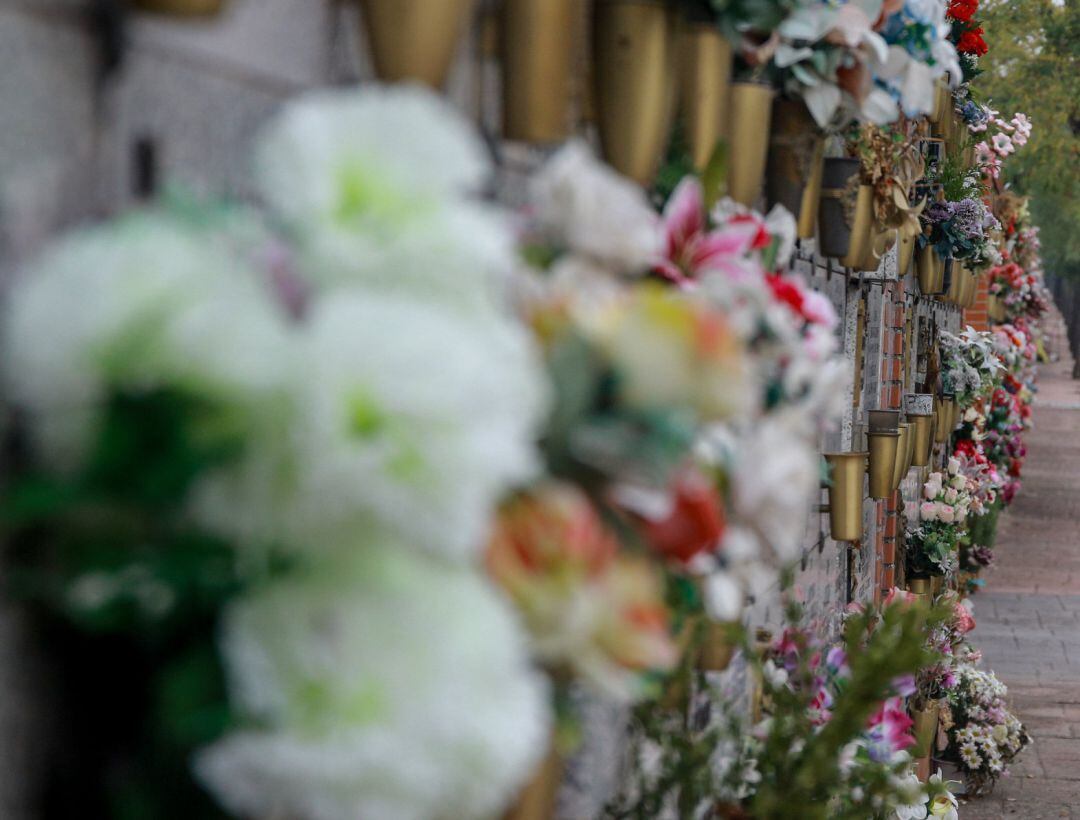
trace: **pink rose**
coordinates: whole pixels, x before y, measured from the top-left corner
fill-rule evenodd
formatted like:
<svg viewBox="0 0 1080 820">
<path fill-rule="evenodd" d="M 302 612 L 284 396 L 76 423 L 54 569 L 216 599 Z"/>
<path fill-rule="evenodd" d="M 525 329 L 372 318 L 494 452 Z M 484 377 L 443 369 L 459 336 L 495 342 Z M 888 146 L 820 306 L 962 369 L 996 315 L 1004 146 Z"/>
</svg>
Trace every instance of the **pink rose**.
<svg viewBox="0 0 1080 820">
<path fill-rule="evenodd" d="M 941 506 L 938 512 L 940 520 L 945 523 L 954 523 L 956 515 L 955 510 L 951 505 L 946 504 Z"/>
<path fill-rule="evenodd" d="M 931 501 L 923 502 L 920 508 L 920 515 L 922 520 L 927 521 L 933 521 L 937 519 L 938 515 L 938 505 Z"/>
</svg>

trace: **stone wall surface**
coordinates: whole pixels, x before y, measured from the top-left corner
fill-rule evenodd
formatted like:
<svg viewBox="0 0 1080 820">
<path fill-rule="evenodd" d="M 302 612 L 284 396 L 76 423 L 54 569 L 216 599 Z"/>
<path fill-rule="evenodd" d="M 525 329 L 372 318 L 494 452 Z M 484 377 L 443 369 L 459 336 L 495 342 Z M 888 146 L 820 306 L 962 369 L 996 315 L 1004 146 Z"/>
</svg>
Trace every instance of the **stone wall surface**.
<svg viewBox="0 0 1080 820">
<path fill-rule="evenodd" d="M 252 136 L 285 99 L 307 90 L 368 80 L 371 74 L 356 7 L 341 0 L 230 0 L 223 16 L 201 23 L 137 14 L 126 15 L 118 66 L 107 72 L 112 37 L 90 8 L 122 8 L 122 3 L 84 0 L 0 0 L 0 249 L 0 283 L 59 229 L 119 212 L 166 185 L 177 185 L 202 195 L 251 197 L 249 147 Z M 858 394 L 849 393 L 843 425 L 822 437 L 822 449 L 836 451 L 862 447 L 866 409 L 899 407 L 902 393 L 911 392 L 925 375 L 926 329 L 932 312 L 942 327 L 959 328 L 958 311 L 922 300 L 911 275 L 898 276 L 894 251 L 889 253 L 878 272 L 859 276 L 815 255 L 812 241 L 801 248 L 794 266 L 832 301 L 842 319 L 839 331 Z M 866 536 L 861 544 L 837 544 L 828 537 L 828 518 L 817 509 L 808 510 L 805 545 L 795 588 L 812 618 L 829 625 L 847 602 L 872 600 L 898 581 L 895 551 L 904 503 L 865 501 Z M 34 767 L 44 748 L 38 740 L 25 647 L 30 641 L 14 609 L 0 601 L 0 815 L 7 820 L 30 818 Z M 560 800 L 565 818 L 593 816 L 617 785 L 620 762 L 618 736 L 627 715 L 601 703 L 587 709 L 592 730 Z M 499 118 L 498 80 L 480 12 L 453 67 L 447 94 L 491 135 Z M 545 151 L 492 143 L 502 164 L 498 193 L 506 202 L 520 201 L 522 175 L 541 160 Z M 753 626 L 779 627 L 778 596 L 767 596 L 752 605 L 748 616 Z M 903 495 L 909 502 L 919 495 L 915 470 L 904 483 Z M 907 312 L 913 315 L 916 351 L 905 350 Z"/>
</svg>

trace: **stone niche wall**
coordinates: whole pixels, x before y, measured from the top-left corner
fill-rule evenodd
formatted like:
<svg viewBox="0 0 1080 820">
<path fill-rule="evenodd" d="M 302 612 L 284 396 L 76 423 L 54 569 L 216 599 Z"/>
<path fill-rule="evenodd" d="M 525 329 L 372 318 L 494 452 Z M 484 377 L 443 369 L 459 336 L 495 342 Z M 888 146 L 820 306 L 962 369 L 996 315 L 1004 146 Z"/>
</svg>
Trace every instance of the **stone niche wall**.
<svg viewBox="0 0 1080 820">
<path fill-rule="evenodd" d="M 202 23 L 136 14 L 127 17 L 121 50 L 114 47 L 116 29 L 90 16 L 88 0 L 0 0 L 0 105 L 5 113 L 0 131 L 0 285 L 57 230 L 114 214 L 172 183 L 202 195 L 250 197 L 249 148 L 252 137 L 283 100 L 307 90 L 366 81 L 372 76 L 354 3 L 341 0 L 230 0 L 222 17 Z M 958 311 L 920 299 L 911 274 L 898 277 L 893 253 L 874 274 L 857 275 L 815 255 L 812 241 L 801 246 L 792 266 L 829 297 L 842 319 L 839 330 L 852 375 L 841 427 L 822 436 L 822 451 L 862 447 L 866 409 L 895 408 L 923 377 L 931 323 L 954 330 L 960 326 Z M 865 536 L 861 545 L 838 544 L 829 538 L 827 517 L 816 508 L 808 511 L 803 554 L 794 588 L 812 618 L 828 631 L 836 630 L 839 612 L 850 601 L 872 601 L 896 582 L 905 502 L 864 502 Z M 31 695 L 48 682 L 34 673 L 32 642 L 11 605 L 0 600 L 0 815 L 7 820 L 32 818 L 33 775 L 48 752 L 45 712 Z M 523 178 L 548 152 L 498 142 L 499 84 L 490 35 L 491 0 L 484 0 L 457 57 L 447 89 L 448 97 L 484 129 L 500 162 L 497 196 L 511 205 L 521 200 Z M 570 767 L 559 813 L 566 818 L 592 818 L 620 785 L 626 712 L 583 696 L 587 741 Z M 746 615 L 751 626 L 775 629 L 780 625 L 779 595 L 755 601 Z M 746 694 L 739 661 L 722 680 L 730 691 Z M 918 497 L 917 470 L 904 482 L 903 501 Z"/>
</svg>

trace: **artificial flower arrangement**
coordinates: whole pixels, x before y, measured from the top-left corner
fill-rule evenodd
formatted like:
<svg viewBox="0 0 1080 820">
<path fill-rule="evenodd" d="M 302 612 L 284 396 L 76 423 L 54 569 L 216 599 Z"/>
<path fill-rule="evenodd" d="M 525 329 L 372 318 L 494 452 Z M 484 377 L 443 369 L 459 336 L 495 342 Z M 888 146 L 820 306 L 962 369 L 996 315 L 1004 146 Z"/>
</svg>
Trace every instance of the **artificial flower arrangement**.
<svg viewBox="0 0 1080 820">
<path fill-rule="evenodd" d="M 1009 710 L 1007 687 L 992 673 L 978 668 L 972 663 L 962 663 L 956 669 L 956 685 L 949 691 L 945 708 L 941 710 L 942 731 L 946 734 L 947 742 L 943 758 L 957 764 L 967 781 L 969 793 L 982 794 L 991 789 L 998 778 L 1007 775 L 1009 764 L 1031 740 L 1019 719 Z"/>
<path fill-rule="evenodd" d="M 776 85 L 791 97 L 802 98 L 820 128 L 842 127 L 853 121 L 881 125 L 895 122 L 901 115 L 914 118 L 933 111 L 935 82 L 956 66 L 956 53 L 947 39 L 944 2 L 894 4 L 876 0 L 852 0 L 840 3 L 805 0 L 777 27 L 770 64 Z"/>
<path fill-rule="evenodd" d="M 876 225 L 899 230 L 901 239 L 909 239 L 917 236 L 923 231 L 919 217 L 925 205 L 925 200 L 913 203 L 909 198 L 916 184 L 925 174 L 925 162 L 915 140 L 916 125 L 912 122 L 903 119 L 891 126 L 864 125 L 853 127 L 848 135 L 848 153 L 861 159 L 862 181 L 874 188 L 874 214 Z"/>
<path fill-rule="evenodd" d="M 672 726 L 638 717 L 639 742 L 658 744 L 660 758 L 645 766 L 640 755 L 631 787 L 607 809 L 606 817 L 641 820 L 658 816 L 667 807 L 677 807 L 680 816 L 697 816 L 701 811 L 734 818 L 791 816 L 793 810 L 805 818 L 892 818 L 897 811 L 911 811 L 905 816 L 926 817 L 926 806 L 952 800 L 940 779 L 923 785 L 913 774 L 909 749 L 915 742 L 902 699 L 913 692 L 914 672 L 937 658 L 925 645 L 924 632 L 935 627 L 945 612 L 912 605 L 894 597 L 880 607 L 859 608 L 847 616 L 840 641 L 824 641 L 802 624 L 799 606 L 788 606 L 788 626 L 777 640 L 743 648 L 760 685 L 760 712 L 749 725 L 745 715 L 722 697 L 716 701 L 717 710 L 703 727 Z"/>
<path fill-rule="evenodd" d="M 537 347 L 524 325 L 492 298 L 492 283 L 513 265 L 513 236 L 503 215 L 472 197 L 491 171 L 483 143 L 460 115 L 428 91 L 375 89 L 312 94 L 287 106 L 259 140 L 256 165 L 267 211 L 160 208 L 62 238 L 13 289 L 4 314 L 5 392 L 24 415 L 27 459 L 3 506 L 4 522 L 22 544 L 13 579 L 55 636 L 62 665 L 97 656 L 71 674 L 71 707 L 122 722 L 71 740 L 83 753 L 76 793 L 81 806 L 137 805 L 153 816 L 219 816 L 199 784 L 233 815 L 393 818 L 489 816 L 508 802 L 542 754 L 550 729 L 547 681 L 532 664 L 517 614 L 477 567 L 495 505 L 507 492 L 536 475 L 549 390 Z"/>
<path fill-rule="evenodd" d="M 885 3 L 888 14 L 880 31 L 889 48 L 886 64 L 879 70 L 877 80 L 893 97 L 899 105 L 901 113 L 909 119 L 934 111 L 936 82 L 946 76 L 954 86 L 958 83 L 961 75 L 957 52 L 950 38 L 950 25 L 947 19 L 948 0 L 905 0 L 901 3 Z"/>
<path fill-rule="evenodd" d="M 939 332 L 941 378 L 944 391 L 954 396 L 960 408 L 964 410 L 990 395 L 996 386 L 1000 384 L 1003 373 L 1003 367 L 996 348 L 993 333 L 976 331 L 968 326 L 961 334 L 955 335 L 943 330 Z"/>
<path fill-rule="evenodd" d="M 845 377 L 833 332 L 837 319 L 830 303 L 796 277 L 781 274 L 794 245 L 794 222 L 781 207 L 765 218 L 723 198 L 710 209 L 705 183 L 689 175 L 677 185 L 660 216 L 649 211 L 644 191 L 600 165 L 581 144 L 573 144 L 560 151 L 534 181 L 528 224 L 532 258 L 542 270 L 526 307 L 544 347 L 556 389 L 555 411 L 543 445 L 551 473 L 581 486 L 667 561 L 687 595 L 675 596 L 692 612 L 704 606 L 713 619 L 730 620 L 739 614 L 743 593 L 771 586 L 782 566 L 797 559 L 805 516 L 820 478 L 814 437 L 836 413 L 837 388 Z"/>
<path fill-rule="evenodd" d="M 918 506 L 919 524 L 908 532 L 908 572 L 910 577 L 925 577 L 933 575 L 949 575 L 957 568 L 959 544 L 966 530 L 966 522 L 975 500 L 969 490 L 969 479 L 960 473 L 960 462 L 955 458 L 950 460 L 947 472 L 931 472 L 923 486 L 923 497 Z"/>
<path fill-rule="evenodd" d="M 926 179 L 937 192 L 936 201 L 931 202 L 921 213 L 924 234 L 920 239 L 920 247 L 931 244 L 943 258 L 962 261 L 974 270 L 1000 261 L 994 234 L 1001 226 L 984 200 L 985 188 L 980 168 L 967 169 L 956 157 L 947 157 L 931 167 Z"/>
<path fill-rule="evenodd" d="M 927 649 L 934 655 L 934 661 L 920 669 L 916 676 L 916 694 L 914 702 L 924 706 L 944 700 L 958 685 L 957 669 L 962 665 L 977 662 L 981 656 L 967 643 L 966 637 L 975 627 L 975 622 L 966 601 L 961 600 L 955 593 L 949 592 L 937 601 L 937 607 L 951 613 L 927 632 Z"/>
<path fill-rule="evenodd" d="M 951 26 L 950 40 L 955 45 L 963 75 L 962 79 L 966 84 L 979 74 L 978 59 L 988 53 L 988 47 L 983 37 L 984 31 L 976 18 L 979 6 L 979 0 L 950 0 L 947 13 Z"/>
</svg>

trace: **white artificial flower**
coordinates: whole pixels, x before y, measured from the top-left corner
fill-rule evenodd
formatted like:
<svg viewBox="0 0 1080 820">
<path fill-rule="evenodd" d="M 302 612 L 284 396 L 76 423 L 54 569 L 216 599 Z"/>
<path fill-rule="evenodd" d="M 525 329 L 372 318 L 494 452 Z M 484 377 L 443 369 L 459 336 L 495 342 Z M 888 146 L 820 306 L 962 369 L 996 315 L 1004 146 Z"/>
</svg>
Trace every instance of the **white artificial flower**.
<svg viewBox="0 0 1080 820">
<path fill-rule="evenodd" d="M 93 439 L 103 402 L 111 389 L 142 391 L 169 387 L 257 413 L 270 413 L 288 370 L 288 327 L 258 277 L 225 248 L 221 238 L 160 213 L 145 213 L 63 238 L 14 284 L 4 310 L 2 354 L 5 394 L 26 411 L 40 456 L 55 470 L 76 470 Z"/>
<path fill-rule="evenodd" d="M 928 815 L 927 808 L 927 793 L 915 772 L 909 772 L 900 782 L 898 791 L 904 794 L 904 798 L 913 802 L 895 807 L 895 820 L 926 820 Z"/>
<path fill-rule="evenodd" d="M 814 448 L 803 438 L 777 419 L 766 417 L 749 429 L 737 431 L 730 473 L 732 493 L 732 517 L 749 525 L 764 539 L 782 564 L 798 559 L 807 524 L 807 515 L 820 481 L 818 457 Z"/>
<path fill-rule="evenodd" d="M 439 96 L 418 87 L 373 87 L 356 90 L 319 91 L 290 103 L 262 134 L 256 152 L 257 179 L 264 199 L 298 243 L 301 270 L 318 284 L 347 285 L 436 297 L 447 304 L 482 305 L 491 295 L 493 278 L 510 270 L 514 260 L 512 235 L 500 212 L 471 199 L 493 170 L 483 144 L 467 119 Z"/>
<path fill-rule="evenodd" d="M 662 252 L 663 233 L 659 218 L 651 206 L 643 189 L 597 160 L 584 142 L 572 141 L 551 158 L 530 183 L 530 202 L 541 228 L 573 253 L 588 256 L 617 274 L 639 274 L 647 272 Z"/>
<path fill-rule="evenodd" d="M 523 636 L 509 607 L 474 571 L 433 562 L 396 542 L 353 544 L 342 561 L 272 583 L 231 606 L 226 614 L 221 642 L 233 709 L 245 723 L 196 756 L 195 773 L 227 810 L 238 815 L 323 820 L 463 820 L 496 816 L 547 748 L 549 727 L 546 682 L 529 664 Z"/>
<path fill-rule="evenodd" d="M 248 541 L 283 541 L 296 547 L 339 541 L 342 533 L 361 531 L 374 525 L 399 533 L 406 541 L 460 559 L 480 551 L 495 504 L 510 487 L 529 478 L 539 466 L 535 445 L 546 410 L 546 385 L 538 353 L 523 328 L 493 313 L 480 321 L 427 304 L 340 290 L 321 299 L 312 310 L 300 350 L 293 389 L 296 419 L 276 449 L 263 448 L 206 481 L 199 494 L 196 508 L 205 524 Z"/>
<path fill-rule="evenodd" d="M 722 570 L 718 570 L 709 573 L 703 578 L 702 589 L 706 611 L 712 619 L 723 622 L 732 621 L 738 618 L 745 604 L 744 594 L 738 582 L 728 573 Z"/>
</svg>

